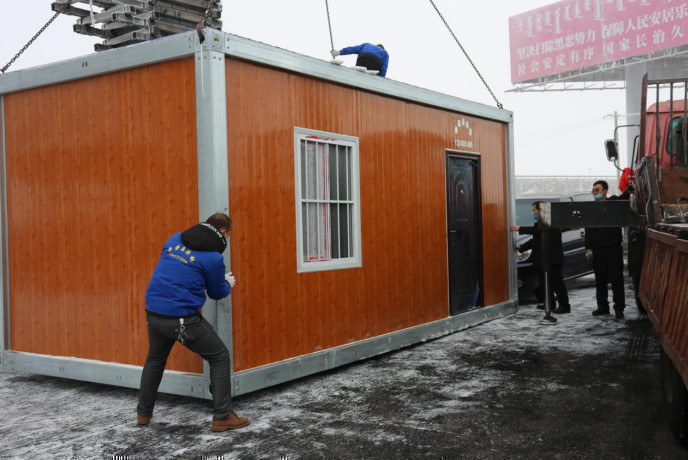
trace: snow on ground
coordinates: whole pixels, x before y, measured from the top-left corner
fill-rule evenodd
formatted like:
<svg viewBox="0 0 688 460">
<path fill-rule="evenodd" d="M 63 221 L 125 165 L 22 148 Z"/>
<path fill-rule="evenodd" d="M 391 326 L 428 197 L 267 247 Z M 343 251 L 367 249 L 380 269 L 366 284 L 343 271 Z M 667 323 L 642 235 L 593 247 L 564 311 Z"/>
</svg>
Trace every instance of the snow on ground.
<svg viewBox="0 0 688 460">
<path fill-rule="evenodd" d="M 605 374 L 605 365 L 627 359 L 624 369 L 654 370 L 658 350 L 657 339 L 647 326 L 641 338 L 629 325 L 635 323 L 638 315 L 630 289 L 627 293 L 627 320 L 616 320 L 613 315 L 596 319 L 589 314 L 595 308 L 594 289 L 582 282 L 583 287 L 570 289 L 573 314 L 559 316 L 556 326 L 539 325 L 543 312 L 531 305 L 522 307 L 516 314 L 413 347 L 235 399 L 236 412 L 251 419 L 251 426 L 234 432 L 211 433 L 210 401 L 160 394 L 151 426 L 139 427 L 134 423 L 137 391 L 4 370 L 0 371 L 0 444 L 1 458 L 100 458 L 126 454 L 131 458 L 216 458 L 346 458 L 438 457 L 524 458 L 553 455 L 536 428 L 552 424 L 546 418 L 549 412 L 577 424 L 573 412 L 604 418 L 607 402 L 604 397 L 576 405 L 590 390 L 595 398 L 626 385 Z M 567 448 L 573 457 L 592 455 L 586 444 L 571 438 Z M 579 384 L 569 374 L 591 371 Z M 617 443 L 637 448 L 625 438 Z M 664 440 L 665 433 L 654 434 Z M 585 433 L 586 425 L 577 429 Z"/>
</svg>

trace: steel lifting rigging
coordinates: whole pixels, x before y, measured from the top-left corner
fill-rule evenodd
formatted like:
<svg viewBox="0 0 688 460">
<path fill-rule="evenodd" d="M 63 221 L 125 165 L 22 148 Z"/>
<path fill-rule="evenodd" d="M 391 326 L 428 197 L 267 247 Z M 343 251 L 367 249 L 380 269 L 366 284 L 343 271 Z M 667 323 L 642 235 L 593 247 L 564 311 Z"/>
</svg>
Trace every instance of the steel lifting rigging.
<svg viewBox="0 0 688 460">
<path fill-rule="evenodd" d="M 445 19 L 434 2 L 433 0 L 429 0 L 433 7 L 448 30 L 467 59 L 481 80 L 496 103 L 497 107 L 501 109 L 503 106 L 499 101 L 474 63 L 462 45 Z M 329 8 L 328 0 L 325 0 L 325 2 L 330 39 L 331 49 L 335 49 L 333 42 L 332 33 L 331 18 Z"/>
<path fill-rule="evenodd" d="M 199 36 L 203 42 L 202 27 L 209 27 L 221 29 L 221 0 L 56 0 L 51 6 L 55 14 L 0 71 L 4 73 L 53 21 L 62 13 L 79 17 L 74 25 L 74 31 L 81 34 L 97 36 L 103 38 L 103 42 L 95 45 L 96 52 L 194 29 L 198 30 Z M 436 12 L 487 89 L 499 108 L 503 107 L 435 4 L 433 0 L 429 0 Z M 329 1 L 325 0 L 330 43 L 330 50 L 334 48 Z M 75 7 L 79 3 L 88 3 L 88 9 Z M 94 5 L 101 9 L 97 14 L 93 9 Z"/>
<path fill-rule="evenodd" d="M 325 4 L 326 8 L 328 25 L 330 40 L 331 48 L 329 49 L 334 49 L 332 30 L 331 23 L 328 0 L 325 0 Z"/>
<path fill-rule="evenodd" d="M 491 89 L 471 59 L 445 19 L 435 4 L 433 0 L 429 0 L 435 10 L 445 25 L 456 42 L 483 83 L 496 103 L 498 108 L 503 108 L 503 106 L 496 97 Z"/>
<path fill-rule="evenodd" d="M 60 14 L 78 17 L 73 27 L 74 31 L 81 34 L 100 37 L 103 41 L 94 45 L 96 52 L 196 29 L 198 25 L 219 29 L 223 26 L 220 18 L 222 9 L 220 0 L 56 0 L 51 5 L 54 15 L 0 71 L 4 73 L 16 60 Z M 93 11 L 95 6 L 100 11 Z M 80 3 L 85 5 L 79 7 Z"/>
</svg>

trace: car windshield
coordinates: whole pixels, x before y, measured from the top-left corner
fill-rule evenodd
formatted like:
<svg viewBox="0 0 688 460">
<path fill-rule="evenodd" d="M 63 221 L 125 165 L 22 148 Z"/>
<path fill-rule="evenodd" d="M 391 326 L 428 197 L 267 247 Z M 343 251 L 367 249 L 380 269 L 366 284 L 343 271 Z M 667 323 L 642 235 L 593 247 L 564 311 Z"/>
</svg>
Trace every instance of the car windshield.
<svg viewBox="0 0 688 460">
<path fill-rule="evenodd" d="M 536 200 L 516 200 L 516 225 L 523 226 L 533 226 L 535 222 L 532 216 L 532 203 Z"/>
</svg>

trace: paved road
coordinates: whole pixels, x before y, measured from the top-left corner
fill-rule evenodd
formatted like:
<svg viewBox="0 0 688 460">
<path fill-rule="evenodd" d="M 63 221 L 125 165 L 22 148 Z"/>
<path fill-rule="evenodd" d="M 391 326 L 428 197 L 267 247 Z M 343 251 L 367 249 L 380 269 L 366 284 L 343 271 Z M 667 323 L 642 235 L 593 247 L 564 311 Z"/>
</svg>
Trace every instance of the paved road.
<svg viewBox="0 0 688 460">
<path fill-rule="evenodd" d="M 688 450 L 675 443 L 661 414 L 657 337 L 648 322 L 637 321 L 635 307 L 627 310 L 627 319 L 592 318 L 593 288 L 571 289 L 573 314 L 560 316 L 557 326 L 538 325 L 542 312 L 526 305 L 516 314 L 456 334 L 347 367 L 236 399 L 236 411 L 252 419 L 251 426 L 237 432 L 211 433 L 209 402 L 162 394 L 151 426 L 138 428 L 133 421 L 137 391 L 0 370 L 0 398 L 3 412 L 0 423 L 0 458 L 100 458 L 121 455 L 139 458 L 216 458 L 344 458 L 437 458 L 598 459 L 602 458 L 665 459 L 688 458 Z"/>
</svg>

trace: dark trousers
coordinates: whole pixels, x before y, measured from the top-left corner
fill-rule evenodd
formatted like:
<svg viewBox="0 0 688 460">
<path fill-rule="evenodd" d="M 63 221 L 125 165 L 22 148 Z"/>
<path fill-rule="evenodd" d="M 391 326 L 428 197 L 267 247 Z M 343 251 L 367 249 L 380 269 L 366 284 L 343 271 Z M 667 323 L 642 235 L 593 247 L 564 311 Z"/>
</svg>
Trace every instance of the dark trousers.
<svg viewBox="0 0 688 460">
<path fill-rule="evenodd" d="M 357 56 L 356 66 L 360 66 L 365 67 L 369 70 L 374 70 L 381 71 L 382 67 L 382 61 L 377 56 L 370 54 L 361 54 Z"/>
<path fill-rule="evenodd" d="M 623 273 L 623 250 L 621 244 L 612 245 L 592 248 L 593 254 L 593 268 L 595 276 L 596 294 L 597 305 L 599 309 L 605 310 L 609 310 L 608 291 L 608 284 L 612 283 L 613 300 L 614 310 L 623 311 L 625 307 L 625 293 Z"/>
<path fill-rule="evenodd" d="M 548 273 L 549 281 L 549 291 L 550 299 L 552 299 L 552 306 L 554 309 L 554 294 L 555 294 L 560 307 L 570 308 L 568 293 L 563 277 L 563 264 L 559 264 L 551 263 Z M 544 277 L 541 270 L 538 275 L 540 283 L 540 288 L 544 294 Z"/>
<path fill-rule="evenodd" d="M 227 418 L 231 409 L 231 389 L 230 358 L 228 350 L 209 323 L 199 315 L 184 319 L 185 330 L 187 337 L 184 341 L 183 345 L 200 356 L 210 364 L 210 381 L 213 392 L 213 420 L 223 420 Z M 149 350 L 141 377 L 141 383 L 137 413 L 143 416 L 152 416 L 159 385 L 161 381 L 168 357 L 179 335 L 180 321 L 175 318 L 164 318 L 147 313 L 147 318 L 149 341 Z"/>
</svg>

